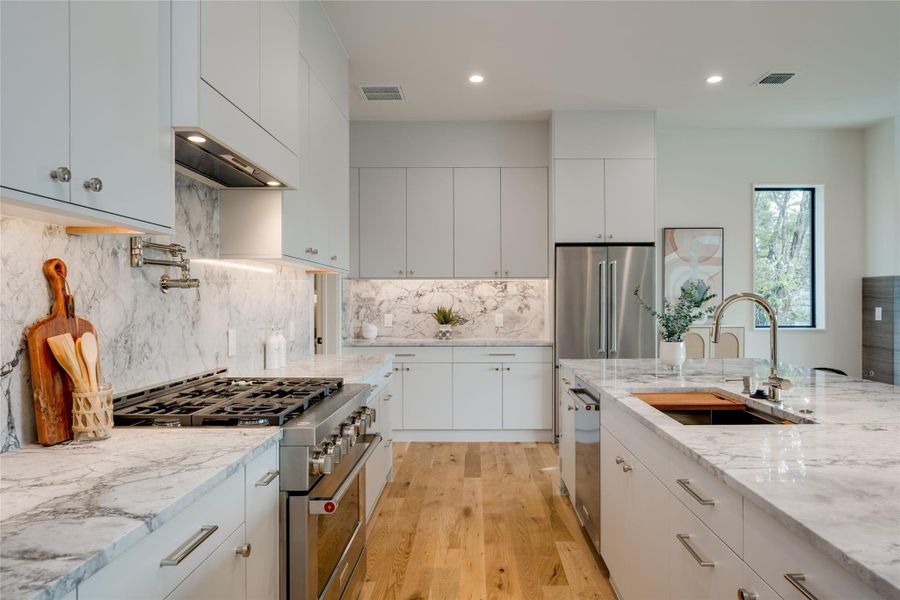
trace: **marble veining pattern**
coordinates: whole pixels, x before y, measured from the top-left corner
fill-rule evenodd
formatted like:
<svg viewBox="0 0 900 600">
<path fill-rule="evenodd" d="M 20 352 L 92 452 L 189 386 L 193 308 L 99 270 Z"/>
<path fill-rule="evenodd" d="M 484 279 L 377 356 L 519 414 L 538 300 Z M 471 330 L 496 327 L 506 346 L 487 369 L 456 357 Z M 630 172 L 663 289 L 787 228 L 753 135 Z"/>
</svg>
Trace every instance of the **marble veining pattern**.
<svg viewBox="0 0 900 600">
<path fill-rule="evenodd" d="M 688 361 L 680 375 L 670 373 L 654 360 L 563 360 L 585 383 L 601 391 L 643 424 L 789 529 L 810 542 L 886 598 L 900 599 L 900 387 L 783 365 L 779 372 L 792 380 L 794 388 L 784 393 L 780 405 L 743 398 L 759 410 L 813 418 L 814 424 L 790 426 L 684 426 L 631 395 L 637 391 L 667 391 L 714 388 L 740 397 L 741 383 L 724 381 L 753 373 L 759 381 L 768 375 L 768 361 L 749 359 Z M 798 411 L 802 409 L 814 411 L 806 416 Z"/>
<path fill-rule="evenodd" d="M 392 362 L 394 356 L 390 354 L 344 354 L 342 355 L 311 355 L 292 361 L 284 368 L 269 370 L 235 370 L 232 374 L 259 377 L 342 377 L 346 383 L 361 383 L 368 374 Z"/>
<path fill-rule="evenodd" d="M 158 288 L 159 277 L 166 271 L 159 266 L 134 269 L 129 266 L 129 236 L 68 236 L 62 227 L 8 217 L 0 218 L 0 448 L 4 452 L 35 440 L 30 374 L 24 337 L 27 328 L 50 311 L 48 286 L 42 272 L 43 261 L 54 256 L 65 260 L 78 314 L 95 324 L 100 342 L 102 371 L 118 393 L 220 367 L 250 369 L 263 367 L 263 340 L 273 324 L 284 328 L 293 319 L 296 333 L 288 352 L 292 359 L 311 353 L 312 279 L 301 269 L 272 265 L 272 273 L 229 269 L 213 264 L 192 264 L 192 276 L 202 279 L 199 302 L 194 290 L 174 290 L 165 296 Z M 214 258 L 218 256 L 218 203 L 216 190 L 176 173 L 176 235 L 152 237 L 163 244 L 173 240 L 186 246 L 190 258 Z M 226 357 L 226 329 L 235 328 L 238 338 L 238 356 Z"/>
<path fill-rule="evenodd" d="M 460 314 L 462 323 L 455 327 L 454 337 L 459 338 L 549 339 L 548 280 L 536 279 L 504 280 L 348 280 L 344 287 L 344 338 L 360 338 L 363 323 L 372 323 L 378 327 L 380 336 L 400 338 L 425 339 L 436 337 L 437 325 L 430 314 L 439 306 L 451 307 Z M 387 329 L 383 326 L 385 314 L 393 314 L 393 326 Z M 495 327 L 495 316 L 498 312 L 504 316 L 504 327 Z"/>
<path fill-rule="evenodd" d="M 553 342 L 549 340 L 536 339 L 482 338 L 456 338 L 448 340 L 444 340 L 433 338 L 411 338 L 379 337 L 373 340 L 354 338 L 344 340 L 344 347 L 416 347 L 420 346 L 433 347 L 449 346 L 464 347 L 508 347 L 512 346 L 529 347 L 552 346 Z"/>
</svg>

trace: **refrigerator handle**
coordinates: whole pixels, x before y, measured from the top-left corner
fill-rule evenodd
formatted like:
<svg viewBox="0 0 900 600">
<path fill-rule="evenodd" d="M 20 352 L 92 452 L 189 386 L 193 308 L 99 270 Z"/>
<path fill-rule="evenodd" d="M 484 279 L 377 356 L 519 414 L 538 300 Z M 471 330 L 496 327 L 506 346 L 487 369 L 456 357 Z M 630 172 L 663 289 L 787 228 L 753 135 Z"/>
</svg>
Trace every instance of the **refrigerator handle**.
<svg viewBox="0 0 900 600">
<path fill-rule="evenodd" d="M 599 303 L 600 319 L 600 346 L 597 350 L 602 353 L 606 353 L 607 321 L 607 289 L 606 266 L 606 261 L 601 261 L 598 263 L 600 279 L 600 299 Z"/>
<path fill-rule="evenodd" d="M 611 293 L 610 326 L 610 353 L 617 353 L 617 312 L 618 308 L 617 271 L 617 261 L 610 261 L 610 285 L 612 289 Z"/>
</svg>

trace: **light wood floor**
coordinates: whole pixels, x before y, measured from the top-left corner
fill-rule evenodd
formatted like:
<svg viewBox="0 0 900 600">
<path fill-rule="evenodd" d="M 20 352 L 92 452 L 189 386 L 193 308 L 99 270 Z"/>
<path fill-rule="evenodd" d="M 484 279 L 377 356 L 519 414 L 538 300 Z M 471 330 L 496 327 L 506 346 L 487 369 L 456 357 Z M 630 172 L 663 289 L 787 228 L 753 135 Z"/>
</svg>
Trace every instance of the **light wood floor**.
<svg viewBox="0 0 900 600">
<path fill-rule="evenodd" d="M 362 600 L 491 599 L 582 599 L 615 600 L 604 571 L 596 563 L 567 498 L 559 497 L 558 456 L 554 444 L 517 443 L 394 443 L 394 479 L 385 490 L 368 528 L 368 570 Z"/>
</svg>

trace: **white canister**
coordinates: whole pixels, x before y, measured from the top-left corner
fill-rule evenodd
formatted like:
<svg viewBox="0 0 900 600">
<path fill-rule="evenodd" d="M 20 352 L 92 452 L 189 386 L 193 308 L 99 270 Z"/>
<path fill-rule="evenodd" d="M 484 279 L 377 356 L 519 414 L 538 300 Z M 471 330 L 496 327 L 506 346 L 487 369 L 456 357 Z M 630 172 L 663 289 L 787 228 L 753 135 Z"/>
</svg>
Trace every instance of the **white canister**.
<svg viewBox="0 0 900 600">
<path fill-rule="evenodd" d="M 660 359 L 663 365 L 677 369 L 681 368 L 686 358 L 686 347 L 684 341 L 676 342 L 660 341 L 659 350 Z"/>
<path fill-rule="evenodd" d="M 362 337 L 368 340 L 373 340 L 377 338 L 378 332 L 378 328 L 374 324 L 368 323 L 363 324 L 361 329 Z"/>
<path fill-rule="evenodd" d="M 276 369 L 280 367 L 281 357 L 281 352 L 279 340 L 274 327 L 272 327 L 271 331 L 265 342 L 265 370 Z"/>
</svg>

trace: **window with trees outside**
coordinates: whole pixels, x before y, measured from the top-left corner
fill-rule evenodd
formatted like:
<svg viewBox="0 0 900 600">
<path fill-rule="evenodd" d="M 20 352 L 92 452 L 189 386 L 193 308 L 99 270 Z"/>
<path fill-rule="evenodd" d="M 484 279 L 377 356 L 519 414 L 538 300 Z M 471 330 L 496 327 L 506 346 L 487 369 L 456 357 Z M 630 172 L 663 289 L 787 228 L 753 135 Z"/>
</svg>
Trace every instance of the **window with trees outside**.
<svg viewBox="0 0 900 600">
<path fill-rule="evenodd" d="M 779 327 L 816 328 L 815 241 L 815 187 L 782 188 L 757 187 L 754 191 L 754 291 L 767 299 L 776 311 Z M 768 316 L 757 306 L 755 320 L 756 327 L 769 327 Z"/>
</svg>

